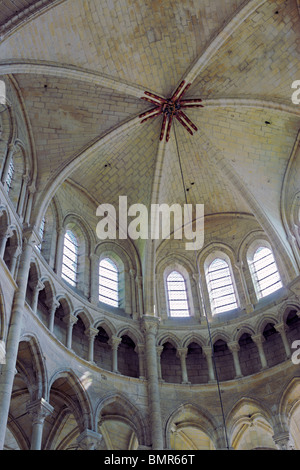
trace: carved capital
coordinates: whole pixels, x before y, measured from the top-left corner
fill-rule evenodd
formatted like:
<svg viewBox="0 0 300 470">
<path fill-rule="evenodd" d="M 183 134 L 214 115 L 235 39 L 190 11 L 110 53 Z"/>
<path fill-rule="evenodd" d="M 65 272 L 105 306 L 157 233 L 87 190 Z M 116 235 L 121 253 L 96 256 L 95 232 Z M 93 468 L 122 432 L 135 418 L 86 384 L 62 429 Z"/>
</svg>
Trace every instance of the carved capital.
<svg viewBox="0 0 300 470">
<path fill-rule="evenodd" d="M 158 317 L 146 315 L 142 318 L 142 327 L 144 332 L 148 335 L 152 335 L 156 336 L 156 335 L 158 331 L 160 320 Z"/>
<path fill-rule="evenodd" d="M 27 411 L 32 417 L 34 425 L 35 424 L 42 424 L 45 418 L 52 413 L 53 413 L 54 409 L 44 398 L 41 398 L 27 405 Z"/>
<path fill-rule="evenodd" d="M 63 318 L 64 323 L 70 326 L 72 326 L 77 323 L 78 319 L 78 317 L 77 317 L 72 314 L 66 314 Z"/>
<path fill-rule="evenodd" d="M 252 335 L 251 337 L 254 342 L 258 345 L 262 345 L 265 341 L 265 339 L 263 335 L 262 334 L 258 334 L 256 335 Z"/>
<path fill-rule="evenodd" d="M 240 350 L 240 346 L 238 342 L 230 342 L 228 343 L 227 344 L 227 345 L 230 351 L 233 352 L 238 352 Z"/>
<path fill-rule="evenodd" d="M 99 332 L 100 331 L 96 328 L 91 327 L 87 328 L 84 332 L 84 334 L 90 339 L 92 339 L 96 337 Z"/>
<path fill-rule="evenodd" d="M 122 341 L 122 338 L 118 337 L 113 335 L 108 342 L 108 343 L 112 348 L 113 349 L 117 349 Z"/>
<path fill-rule="evenodd" d="M 100 444 L 102 440 L 102 435 L 91 430 L 87 429 L 77 438 L 77 443 L 79 447 L 83 450 L 96 450 L 97 448 Z"/>
<path fill-rule="evenodd" d="M 182 358 L 186 358 L 188 352 L 188 348 L 178 348 L 176 353 L 177 357 Z"/>
</svg>

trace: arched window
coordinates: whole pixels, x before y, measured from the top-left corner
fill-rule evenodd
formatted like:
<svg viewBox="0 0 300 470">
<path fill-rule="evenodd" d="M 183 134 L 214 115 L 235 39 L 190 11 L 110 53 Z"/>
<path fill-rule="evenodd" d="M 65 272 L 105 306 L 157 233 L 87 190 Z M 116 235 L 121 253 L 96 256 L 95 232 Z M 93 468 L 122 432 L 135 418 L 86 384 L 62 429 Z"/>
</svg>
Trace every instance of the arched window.
<svg viewBox="0 0 300 470">
<path fill-rule="evenodd" d="M 212 309 L 213 313 L 216 314 L 223 312 L 232 310 L 237 308 L 237 301 L 234 288 L 230 270 L 228 263 L 224 260 L 220 258 L 216 258 L 209 266 L 207 272 L 207 279 L 209 295 Z"/>
<path fill-rule="evenodd" d="M 62 264 L 62 278 L 68 282 L 71 286 L 76 286 L 77 279 L 78 259 L 78 244 L 77 239 L 73 232 L 67 229 L 64 239 L 63 259 Z"/>
<path fill-rule="evenodd" d="M 119 274 L 118 269 L 114 262 L 108 258 L 105 258 L 100 261 L 99 268 L 99 301 L 114 307 L 119 307 Z"/>
<path fill-rule="evenodd" d="M 184 277 L 177 271 L 172 271 L 167 278 L 167 288 L 169 311 L 169 315 L 172 317 L 189 317 L 190 315 L 188 300 L 187 295 L 186 283 Z"/>
<path fill-rule="evenodd" d="M 257 291 L 258 298 L 264 297 L 274 292 L 282 287 L 282 283 L 279 275 L 274 257 L 272 252 L 268 247 L 261 246 L 254 253 L 251 265 L 252 269 L 253 280 Z"/>
<path fill-rule="evenodd" d="M 5 183 L 6 185 L 7 192 L 9 192 L 10 189 L 12 184 L 14 172 L 14 164 L 13 159 L 11 159 L 9 165 L 9 166 Z"/>
</svg>

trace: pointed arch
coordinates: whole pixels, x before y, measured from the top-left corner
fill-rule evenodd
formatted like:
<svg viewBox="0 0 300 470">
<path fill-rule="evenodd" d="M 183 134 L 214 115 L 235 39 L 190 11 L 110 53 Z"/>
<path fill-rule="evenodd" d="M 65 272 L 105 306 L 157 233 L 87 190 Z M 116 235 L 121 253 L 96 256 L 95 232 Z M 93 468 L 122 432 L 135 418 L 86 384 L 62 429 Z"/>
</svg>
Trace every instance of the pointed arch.
<svg viewBox="0 0 300 470">
<path fill-rule="evenodd" d="M 180 346 L 180 340 L 177 336 L 176 334 L 168 332 L 166 333 L 164 333 L 164 332 L 160 334 L 157 339 L 157 344 L 158 346 L 162 346 L 166 343 L 168 342 L 176 349 L 178 349 Z"/>
<path fill-rule="evenodd" d="M 26 333 L 20 337 L 20 345 L 22 342 L 27 343 L 31 355 L 32 361 L 32 366 L 34 370 L 35 374 L 35 383 L 31 383 L 31 397 L 32 401 L 37 399 L 42 398 L 48 399 L 48 377 L 44 354 L 42 353 L 42 349 L 38 337 L 32 333 Z"/>
<path fill-rule="evenodd" d="M 291 415 L 293 410 L 296 406 L 300 406 L 300 377 L 293 377 L 287 385 L 285 385 L 280 398 L 279 407 L 279 411 L 281 416 L 286 416 L 288 421 L 290 421 Z"/>
<path fill-rule="evenodd" d="M 218 438 L 218 425 L 214 417 L 209 413 L 193 403 L 185 402 L 175 409 L 165 420 L 163 424 L 164 430 L 164 436 L 166 448 L 171 449 L 171 434 L 187 426 L 189 426 L 198 429 L 204 433 L 209 439 L 215 448 Z"/>
<path fill-rule="evenodd" d="M 227 424 L 231 440 L 231 445 L 235 450 L 244 449 L 248 450 L 258 448 L 277 449 L 272 438 L 274 432 L 273 427 L 272 412 L 266 407 L 256 400 L 251 398 L 242 397 L 234 406 L 227 416 Z M 245 437 L 249 432 L 251 428 L 252 432 L 247 440 Z"/>
<path fill-rule="evenodd" d="M 51 398 L 52 391 L 60 400 L 63 396 L 63 403 L 66 403 L 72 413 L 74 414 L 78 428 L 80 433 L 87 429 L 92 429 L 93 419 L 91 401 L 83 384 L 84 380 L 84 375 L 81 379 L 76 375 L 74 371 L 70 369 L 68 370 L 64 369 L 56 372 L 51 378 L 49 382 L 49 402 L 55 409 L 55 404 Z M 57 384 L 57 389 L 55 392 L 54 385 Z"/>
<path fill-rule="evenodd" d="M 206 341 L 207 340 L 200 335 L 202 334 L 200 334 L 192 332 L 190 333 L 189 333 L 182 339 L 181 343 L 183 348 L 188 347 L 191 343 L 195 343 L 201 347 L 201 348 L 205 346 Z"/>
<path fill-rule="evenodd" d="M 73 313 L 74 316 L 80 318 L 84 324 L 84 325 L 86 329 L 93 325 L 93 319 L 90 313 L 87 308 L 86 308 L 79 307 L 75 309 Z"/>
<path fill-rule="evenodd" d="M 102 328 L 107 334 L 110 337 L 114 335 L 115 336 L 117 335 L 117 331 L 115 325 L 113 325 L 113 323 L 106 318 L 100 318 L 102 319 L 97 319 L 94 323 L 93 327 L 96 328 Z"/>
<path fill-rule="evenodd" d="M 138 439 L 139 445 L 149 445 L 149 431 L 145 421 L 140 411 L 131 401 L 124 393 L 118 392 L 112 392 L 102 397 L 98 404 L 96 408 L 95 417 L 95 424 L 94 422 L 95 429 L 97 429 L 97 425 L 101 418 L 102 414 L 105 410 L 105 408 L 111 405 L 116 405 L 117 407 L 115 414 L 115 416 L 121 415 L 128 419 L 132 427 L 136 433 Z"/>
<path fill-rule="evenodd" d="M 125 335 L 129 336 L 131 339 L 135 344 L 135 345 L 144 343 L 144 339 L 140 332 L 132 327 L 127 325 L 119 328 L 116 333 L 116 336 L 121 338 L 122 337 Z"/>
</svg>

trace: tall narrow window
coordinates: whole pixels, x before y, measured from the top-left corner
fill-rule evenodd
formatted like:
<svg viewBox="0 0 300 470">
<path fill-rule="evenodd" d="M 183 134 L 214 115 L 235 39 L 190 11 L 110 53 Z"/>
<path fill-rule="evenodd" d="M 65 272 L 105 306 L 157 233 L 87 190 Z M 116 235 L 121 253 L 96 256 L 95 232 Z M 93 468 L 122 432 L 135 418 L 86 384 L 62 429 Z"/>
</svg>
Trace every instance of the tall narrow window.
<svg viewBox="0 0 300 470">
<path fill-rule="evenodd" d="M 252 264 L 252 270 L 254 281 L 257 291 L 258 297 L 261 298 L 266 296 L 274 292 L 283 286 L 280 278 L 272 251 L 266 247 L 259 247 L 254 254 Z"/>
<path fill-rule="evenodd" d="M 190 315 L 187 294 L 186 283 L 184 278 L 178 271 L 173 271 L 168 275 L 167 280 L 167 289 L 169 309 L 169 313 L 171 317 L 189 317 Z"/>
<path fill-rule="evenodd" d="M 117 308 L 119 305 L 119 276 L 118 269 L 114 262 L 108 258 L 100 260 L 99 269 L 99 301 Z"/>
<path fill-rule="evenodd" d="M 7 191 L 8 193 L 11 187 L 13 178 L 14 170 L 14 163 L 12 158 L 9 164 L 9 167 L 6 179 L 6 185 Z"/>
<path fill-rule="evenodd" d="M 77 277 L 78 261 L 78 244 L 76 236 L 69 230 L 65 233 L 64 242 L 63 256 L 62 267 L 62 278 L 68 282 L 71 286 L 76 286 Z"/>
<path fill-rule="evenodd" d="M 229 266 L 225 260 L 218 258 L 216 258 L 209 266 L 207 273 L 208 287 L 209 293 L 212 309 L 214 314 L 216 314 L 227 311 L 237 308 L 237 302 Z"/>
<path fill-rule="evenodd" d="M 45 217 L 43 217 L 42 221 L 40 226 L 39 233 L 41 239 L 41 243 L 35 247 L 40 251 L 41 251 L 41 249 L 44 235 L 45 227 Z"/>
</svg>

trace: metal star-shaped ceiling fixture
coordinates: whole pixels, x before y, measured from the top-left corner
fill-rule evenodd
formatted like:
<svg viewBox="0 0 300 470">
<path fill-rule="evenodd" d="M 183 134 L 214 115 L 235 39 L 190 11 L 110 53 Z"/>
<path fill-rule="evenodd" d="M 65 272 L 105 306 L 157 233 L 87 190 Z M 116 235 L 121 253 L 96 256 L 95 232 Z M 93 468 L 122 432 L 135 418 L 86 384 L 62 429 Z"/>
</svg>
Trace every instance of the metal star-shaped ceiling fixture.
<svg viewBox="0 0 300 470">
<path fill-rule="evenodd" d="M 182 108 L 203 107 L 201 99 L 190 99 L 182 100 L 183 95 L 192 84 L 188 84 L 184 81 L 182 81 L 170 99 L 166 99 L 152 93 L 145 91 L 144 94 L 147 95 L 140 98 L 155 104 L 155 107 L 148 111 L 143 113 L 138 117 L 141 118 L 141 123 L 153 118 L 162 114 L 163 118 L 160 139 L 162 141 L 166 132 L 166 140 L 168 143 L 172 122 L 174 117 L 178 120 L 191 135 L 193 135 L 193 131 L 197 131 L 198 129 L 182 110 Z"/>
</svg>

